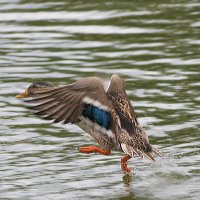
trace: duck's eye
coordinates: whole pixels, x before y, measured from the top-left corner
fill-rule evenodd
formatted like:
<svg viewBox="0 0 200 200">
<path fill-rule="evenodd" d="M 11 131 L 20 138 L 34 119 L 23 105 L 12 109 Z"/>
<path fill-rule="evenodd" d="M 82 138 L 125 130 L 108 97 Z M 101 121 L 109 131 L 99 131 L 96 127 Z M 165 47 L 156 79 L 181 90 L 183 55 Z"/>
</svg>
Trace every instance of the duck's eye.
<svg viewBox="0 0 200 200">
<path fill-rule="evenodd" d="M 34 92 L 33 91 L 29 91 L 29 95 L 34 95 Z"/>
</svg>

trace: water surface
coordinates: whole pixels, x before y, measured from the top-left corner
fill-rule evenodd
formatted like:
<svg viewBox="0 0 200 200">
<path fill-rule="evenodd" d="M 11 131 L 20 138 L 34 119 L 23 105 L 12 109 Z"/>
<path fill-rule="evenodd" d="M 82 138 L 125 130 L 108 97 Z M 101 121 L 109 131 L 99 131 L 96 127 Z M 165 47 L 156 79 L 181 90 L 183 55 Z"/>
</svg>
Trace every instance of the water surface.
<svg viewBox="0 0 200 200">
<path fill-rule="evenodd" d="M 76 0 L 40 1 L 0 0 L 0 145 L 0 199 L 40 200 L 87 199 L 176 199 L 183 199 L 198 200 L 200 195 L 199 177 L 200 167 L 199 147 L 200 143 L 199 131 L 200 125 L 199 117 L 200 113 L 200 63 L 199 12 L 200 4 L 197 0 L 187 1 L 126 1 L 112 0 L 102 1 Z M 117 73 L 126 80 L 126 89 L 130 99 L 136 110 L 140 122 L 148 132 L 151 143 L 159 147 L 164 154 L 164 159 L 157 159 L 157 163 L 137 158 L 132 159 L 128 164 L 135 169 L 131 177 L 124 177 L 121 171 L 119 163 L 122 154 L 114 151 L 111 156 L 95 155 L 85 155 L 78 152 L 78 146 L 95 145 L 94 141 L 81 130 L 73 125 L 52 124 L 37 117 L 20 101 L 13 98 L 16 94 L 23 91 L 31 82 L 41 80 L 51 82 L 56 85 L 64 85 L 85 77 L 97 75 L 103 78 L 109 78 L 113 73 Z"/>
</svg>

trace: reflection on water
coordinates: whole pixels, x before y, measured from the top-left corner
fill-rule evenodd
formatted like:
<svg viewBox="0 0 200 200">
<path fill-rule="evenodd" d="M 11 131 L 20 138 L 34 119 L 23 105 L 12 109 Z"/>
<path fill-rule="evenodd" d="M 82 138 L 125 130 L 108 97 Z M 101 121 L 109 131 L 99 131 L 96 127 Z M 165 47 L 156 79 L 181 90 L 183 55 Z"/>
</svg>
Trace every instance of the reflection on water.
<svg viewBox="0 0 200 200">
<path fill-rule="evenodd" d="M 124 184 L 128 186 L 128 188 L 129 188 L 132 182 L 132 174 L 127 174 L 123 176 L 122 179 Z"/>
<path fill-rule="evenodd" d="M 128 199 L 187 199 L 196 200 L 200 196 L 198 175 L 200 170 L 199 143 L 199 106 L 200 97 L 199 88 L 200 63 L 199 54 L 199 4 L 197 0 L 176 2 L 172 1 L 163 2 L 135 1 L 71 1 L 58 0 L 54 2 L 46 0 L 41 2 L 16 0 L 0 0 L 0 142 L 0 186 L 0 198 L 5 199 Z M 164 155 L 164 159 L 158 158 L 156 163 L 136 158 L 130 159 L 129 164 L 134 170 L 132 176 L 125 176 L 121 173 L 120 162 L 121 153 L 113 152 L 112 156 L 92 155 L 85 155 L 78 152 L 77 147 L 95 144 L 82 130 L 73 125 L 52 124 L 36 117 L 26 107 L 22 102 L 13 98 L 17 93 L 21 92 L 34 81 L 40 80 L 49 81 L 56 85 L 64 85 L 85 77 L 97 75 L 107 79 L 114 73 L 117 73 L 126 79 L 126 88 L 131 101 L 135 107 L 141 124 L 147 129 L 152 144 L 159 146 Z"/>
</svg>

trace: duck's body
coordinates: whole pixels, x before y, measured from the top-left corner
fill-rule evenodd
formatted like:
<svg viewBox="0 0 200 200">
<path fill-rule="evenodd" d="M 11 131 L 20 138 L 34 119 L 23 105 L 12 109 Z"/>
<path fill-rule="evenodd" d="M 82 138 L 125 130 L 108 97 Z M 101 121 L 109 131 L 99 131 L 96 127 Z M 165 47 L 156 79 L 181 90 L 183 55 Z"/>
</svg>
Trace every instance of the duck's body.
<svg viewBox="0 0 200 200">
<path fill-rule="evenodd" d="M 124 82 L 118 75 L 113 75 L 111 78 L 109 87 L 106 88 L 103 80 L 97 77 L 86 78 L 78 81 L 70 85 L 61 87 L 54 87 L 51 85 L 43 83 L 34 83 L 24 92 L 26 93 L 16 96 L 19 98 L 30 97 L 34 98 L 28 101 L 39 105 L 32 107 L 38 111 L 36 114 L 40 115 L 49 120 L 54 120 L 55 123 L 59 122 L 76 124 L 78 126 L 94 138 L 100 146 L 100 148 L 94 146 L 84 147 L 80 147 L 79 150 L 84 153 L 88 153 L 97 152 L 106 155 L 110 154 L 112 149 L 123 152 L 127 154 L 121 161 L 121 166 L 124 173 L 128 173 L 131 171 L 127 166 L 127 160 L 136 155 L 143 157 L 145 156 L 154 161 L 154 157 L 153 153 L 159 155 L 158 150 L 153 147 L 149 144 L 148 137 L 143 129 L 138 122 L 133 108 L 131 105 L 125 92 Z"/>
</svg>

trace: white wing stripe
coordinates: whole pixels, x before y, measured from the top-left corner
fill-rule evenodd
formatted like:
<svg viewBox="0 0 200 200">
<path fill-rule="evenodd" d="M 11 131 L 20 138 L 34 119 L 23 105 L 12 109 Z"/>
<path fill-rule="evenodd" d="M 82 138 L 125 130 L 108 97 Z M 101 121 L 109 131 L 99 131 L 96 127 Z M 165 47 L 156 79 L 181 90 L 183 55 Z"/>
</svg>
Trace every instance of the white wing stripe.
<svg viewBox="0 0 200 200">
<path fill-rule="evenodd" d="M 83 98 L 83 102 L 94 105 L 95 106 L 102 109 L 107 111 L 108 110 L 109 110 L 107 106 L 103 105 L 98 101 L 91 98 L 87 96 Z"/>
</svg>

